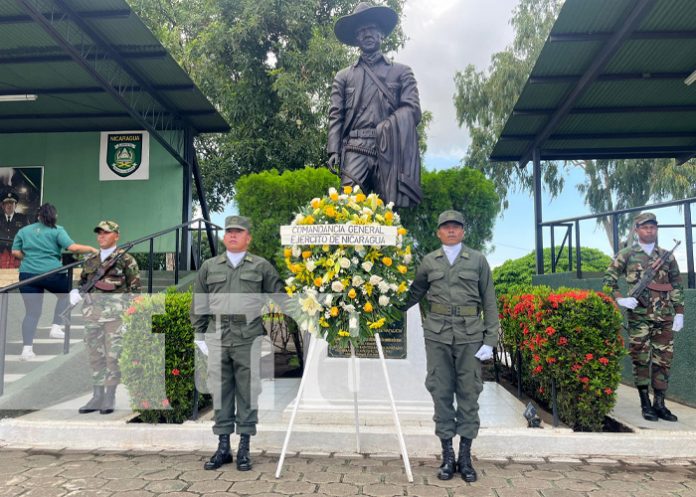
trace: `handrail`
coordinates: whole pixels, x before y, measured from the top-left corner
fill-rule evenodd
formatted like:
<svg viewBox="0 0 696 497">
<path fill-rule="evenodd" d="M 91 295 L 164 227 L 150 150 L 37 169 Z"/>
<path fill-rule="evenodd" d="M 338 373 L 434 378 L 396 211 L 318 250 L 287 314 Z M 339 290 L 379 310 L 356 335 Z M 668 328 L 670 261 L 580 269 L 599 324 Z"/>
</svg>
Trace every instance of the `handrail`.
<svg viewBox="0 0 696 497">
<path fill-rule="evenodd" d="M 569 247 L 569 257 L 572 253 L 571 244 L 572 240 L 571 229 L 575 230 L 576 273 L 578 278 L 582 278 L 582 269 L 580 235 L 580 221 L 611 217 L 613 222 L 613 231 L 612 235 L 614 250 L 617 254 L 619 243 L 618 221 L 619 215 L 635 212 L 681 206 L 684 206 L 684 224 L 663 224 L 662 227 L 677 228 L 685 228 L 685 244 L 687 260 L 687 287 L 691 289 L 696 288 L 696 278 L 694 258 L 694 246 L 693 231 L 694 227 L 691 214 L 691 204 L 696 203 L 696 196 L 684 199 L 671 201 L 648 205 L 568 218 L 539 223 L 537 229 L 541 230 L 545 227 L 549 227 L 551 231 L 552 263 L 552 273 L 557 268 L 555 263 L 559 260 L 567 238 Z M 554 230 L 557 227 L 566 227 L 568 231 L 562 243 L 557 258 L 556 256 Z M 573 271 L 571 264 L 569 270 Z"/>
</svg>

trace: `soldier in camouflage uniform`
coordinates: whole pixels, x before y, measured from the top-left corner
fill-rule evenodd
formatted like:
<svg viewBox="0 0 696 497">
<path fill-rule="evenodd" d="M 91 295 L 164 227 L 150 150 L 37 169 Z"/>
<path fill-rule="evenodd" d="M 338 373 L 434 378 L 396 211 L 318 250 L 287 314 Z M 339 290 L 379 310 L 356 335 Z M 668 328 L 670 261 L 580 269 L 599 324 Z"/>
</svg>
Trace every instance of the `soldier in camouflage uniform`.
<svg viewBox="0 0 696 497">
<path fill-rule="evenodd" d="M 624 275 L 629 288 L 637 284 L 645 270 L 667 251 L 657 246 L 657 221 L 654 213 L 644 212 L 635 217 L 635 229 L 638 239 L 636 243 L 619 251 L 605 273 L 604 284 L 610 288 L 616 299 L 618 305 L 626 309 L 627 329 L 629 336 L 629 349 L 632 361 L 634 378 L 640 396 L 642 415 L 646 420 L 657 422 L 658 418 L 669 421 L 677 421 L 677 417 L 666 408 L 664 402 L 665 393 L 668 387 L 669 375 L 673 354 L 673 335 L 683 328 L 684 297 L 679 268 L 673 253 L 658 270 L 653 281 L 639 298 L 623 297 L 618 290 L 618 279 Z M 648 389 L 652 381 L 654 401 L 651 406 Z"/>
<path fill-rule="evenodd" d="M 138 265 L 133 256 L 118 249 L 116 245 L 119 238 L 119 225 L 112 221 L 101 221 L 94 229 L 100 249 L 100 254 L 85 261 L 79 283 L 80 287 L 92 279 L 102 266 L 109 268 L 84 298 L 85 300 L 82 310 L 85 321 L 85 337 L 93 381 L 93 397 L 83 406 L 79 408 L 79 413 L 90 413 L 98 410 L 102 414 L 110 414 L 114 409 L 116 388 L 120 381 L 121 375 L 118 363 L 122 347 L 122 315 L 129 305 L 133 294 L 140 292 L 140 278 Z M 70 293 L 70 302 L 74 305 L 83 299 L 77 288 Z"/>
<path fill-rule="evenodd" d="M 477 474 L 471 463 L 471 445 L 479 430 L 478 397 L 483 388 L 481 362 L 492 358 L 500 327 L 496 299 L 490 267 L 482 254 L 463 245 L 464 229 L 464 217 L 459 211 L 449 210 L 439 215 L 437 235 L 444 246 L 426 255 L 418 268 L 404 308 L 408 308 L 426 297 L 430 308 L 423 322 L 427 364 L 426 386 L 434 401 L 435 434 L 441 439 L 442 453 L 442 464 L 437 476 L 442 480 L 450 480 L 457 471 L 466 482 L 476 482 Z M 452 437 L 460 435 L 459 454 L 455 463 Z M 456 396 L 456 411 L 453 405 Z"/>
<path fill-rule="evenodd" d="M 255 435 L 258 416 L 256 406 L 257 388 L 252 388 L 252 348 L 256 339 L 265 333 L 261 317 L 254 315 L 263 305 L 266 299 L 259 298 L 260 294 L 284 292 L 284 285 L 276 270 L 267 260 L 247 252 L 251 239 L 251 221 L 244 216 L 228 216 L 225 220 L 225 234 L 223 240 L 227 252 L 207 260 L 201 266 L 194 284 L 194 299 L 191 311 L 191 321 L 197 335 L 196 344 L 206 356 L 210 354 L 208 362 L 208 383 L 216 403 L 214 417 L 213 433 L 219 437 L 218 449 L 204 466 L 205 470 L 213 470 L 233 461 L 230 445 L 230 434 L 236 430 L 240 436 L 236 463 L 238 471 L 252 470 L 252 462 L 249 454 L 250 446 L 250 436 Z M 239 307 L 244 308 L 244 314 L 240 313 Z"/>
</svg>

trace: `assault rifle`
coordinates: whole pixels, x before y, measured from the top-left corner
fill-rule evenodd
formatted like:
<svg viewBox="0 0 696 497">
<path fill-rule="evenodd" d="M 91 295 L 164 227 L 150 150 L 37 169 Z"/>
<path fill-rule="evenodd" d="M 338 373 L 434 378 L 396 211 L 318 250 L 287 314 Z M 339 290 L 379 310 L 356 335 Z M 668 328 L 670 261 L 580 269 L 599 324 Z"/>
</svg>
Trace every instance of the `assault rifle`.
<svg viewBox="0 0 696 497">
<path fill-rule="evenodd" d="M 88 293 L 94 288 L 106 291 L 114 291 L 115 285 L 105 282 L 100 281 L 105 275 L 134 245 L 133 243 L 128 243 L 118 247 L 106 264 L 102 263 L 94 274 L 83 284 L 77 287 L 81 297 L 89 298 Z M 73 305 L 69 305 L 60 315 L 64 322 L 68 322 L 70 314 L 77 304 Z M 99 257 L 98 253 L 91 257 Z"/>
<path fill-rule="evenodd" d="M 642 306 L 648 307 L 649 303 L 643 294 L 645 288 L 657 291 L 671 291 L 673 288 L 670 283 L 663 284 L 653 283 L 653 280 L 657 272 L 660 268 L 668 259 L 678 247 L 681 243 L 681 241 L 674 240 L 676 243 L 672 250 L 664 253 L 645 270 L 644 270 L 640 279 L 630 290 L 628 296 L 634 298 L 639 301 Z"/>
</svg>

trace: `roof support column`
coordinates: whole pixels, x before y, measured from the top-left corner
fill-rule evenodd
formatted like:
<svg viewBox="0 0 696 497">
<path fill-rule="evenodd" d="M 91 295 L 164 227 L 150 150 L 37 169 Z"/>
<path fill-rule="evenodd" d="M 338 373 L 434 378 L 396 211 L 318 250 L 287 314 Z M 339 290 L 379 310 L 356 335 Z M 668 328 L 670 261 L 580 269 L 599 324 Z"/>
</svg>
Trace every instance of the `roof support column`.
<svg viewBox="0 0 696 497">
<path fill-rule="evenodd" d="M 192 172 L 191 166 L 195 152 L 194 147 L 194 131 L 189 127 L 184 130 L 184 154 L 185 164 L 182 164 L 183 168 L 182 197 L 182 223 L 189 223 L 192 219 L 192 190 L 191 186 Z M 182 227 L 180 246 L 180 254 L 179 267 L 183 270 L 190 270 L 191 252 L 190 248 L 191 244 L 189 226 Z"/>
<path fill-rule="evenodd" d="M 686 243 L 687 267 L 687 274 L 688 288 L 692 289 L 696 288 L 696 278 L 695 276 L 693 246 L 694 248 L 693 233 L 693 228 L 691 210 L 691 203 L 687 202 L 684 206 L 685 241 Z"/>
<path fill-rule="evenodd" d="M 535 231 L 535 242 L 536 264 L 537 274 L 541 275 L 544 274 L 543 239 L 543 230 L 542 223 L 543 221 L 541 195 L 542 197 L 541 168 L 540 151 L 538 147 L 533 149 L 533 180 Z"/>
</svg>

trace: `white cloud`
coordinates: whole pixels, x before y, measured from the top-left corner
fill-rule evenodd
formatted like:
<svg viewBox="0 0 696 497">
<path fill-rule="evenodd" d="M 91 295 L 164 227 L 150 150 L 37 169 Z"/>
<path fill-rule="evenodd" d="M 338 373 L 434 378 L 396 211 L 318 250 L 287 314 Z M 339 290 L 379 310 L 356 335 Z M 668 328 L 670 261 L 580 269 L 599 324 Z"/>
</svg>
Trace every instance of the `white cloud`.
<svg viewBox="0 0 696 497">
<path fill-rule="evenodd" d="M 480 69 L 488 67 L 492 54 L 503 49 L 512 41 L 513 31 L 509 24 L 512 9 L 518 0 L 406 0 L 402 22 L 408 40 L 405 48 L 395 55 L 395 60 L 411 66 L 418 82 L 422 108 L 434 114 L 428 133 L 428 154 L 441 157 L 457 155 L 460 159 L 470 142 L 467 130 L 458 126 L 454 106 L 454 76 L 457 70 L 462 70 L 469 64 L 473 64 Z"/>
</svg>

